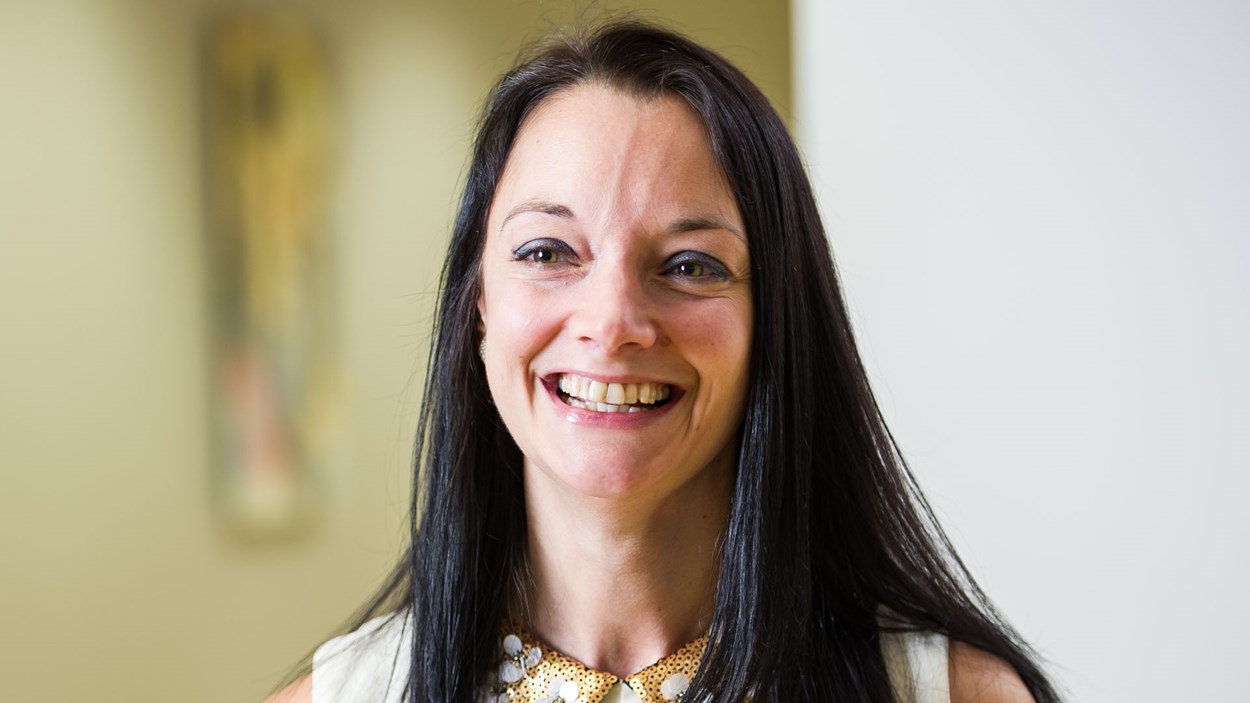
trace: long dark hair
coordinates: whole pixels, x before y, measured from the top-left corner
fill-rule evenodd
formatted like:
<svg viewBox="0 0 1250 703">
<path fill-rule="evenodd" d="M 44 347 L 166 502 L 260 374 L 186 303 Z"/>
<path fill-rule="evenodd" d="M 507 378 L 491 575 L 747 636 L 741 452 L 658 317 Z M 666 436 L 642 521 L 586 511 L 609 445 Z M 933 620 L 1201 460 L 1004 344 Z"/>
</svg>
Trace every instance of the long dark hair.
<svg viewBox="0 0 1250 703">
<path fill-rule="evenodd" d="M 643 99 L 664 94 L 679 96 L 701 117 L 738 204 L 748 233 L 755 310 L 748 401 L 742 425 L 732 506 L 722 542 L 719 579 L 707 653 L 684 701 L 894 701 L 880 648 L 880 634 L 892 628 L 935 631 L 985 650 L 1012 664 L 1039 703 L 1059 700 L 1030 649 L 993 609 L 943 535 L 885 425 L 855 346 L 826 237 L 800 157 L 781 119 L 758 89 L 726 59 L 680 35 L 631 19 L 547 42 L 500 80 L 484 109 L 446 262 L 416 447 L 411 547 L 384 589 L 363 613 L 360 621 L 396 605 L 411 613 L 413 652 L 406 696 L 411 701 L 471 703 L 499 664 L 498 636 L 501 620 L 524 588 L 526 527 L 521 455 L 492 404 L 476 348 L 480 261 L 490 203 L 519 127 L 535 107 L 554 93 L 594 80 Z"/>
</svg>

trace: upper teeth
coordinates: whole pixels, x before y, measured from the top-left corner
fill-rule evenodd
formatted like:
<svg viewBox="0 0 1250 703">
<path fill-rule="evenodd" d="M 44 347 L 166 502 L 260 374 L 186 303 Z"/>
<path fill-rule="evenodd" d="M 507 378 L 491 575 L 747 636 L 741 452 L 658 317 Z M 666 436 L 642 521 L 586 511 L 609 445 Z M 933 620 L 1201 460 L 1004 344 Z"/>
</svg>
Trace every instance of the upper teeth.
<svg viewBox="0 0 1250 703">
<path fill-rule="evenodd" d="M 650 382 L 634 383 L 608 383 L 570 374 L 562 374 L 559 379 L 559 389 L 568 395 L 590 402 L 618 405 L 631 405 L 635 403 L 652 404 L 668 398 L 670 394 L 670 385 Z"/>
</svg>

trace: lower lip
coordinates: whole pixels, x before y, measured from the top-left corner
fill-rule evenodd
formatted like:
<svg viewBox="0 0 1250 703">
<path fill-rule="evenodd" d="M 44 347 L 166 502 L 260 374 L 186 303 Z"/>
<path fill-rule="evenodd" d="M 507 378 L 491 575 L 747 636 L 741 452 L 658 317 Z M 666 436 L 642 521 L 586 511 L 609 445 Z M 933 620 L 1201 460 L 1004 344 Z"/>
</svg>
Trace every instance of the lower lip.
<svg viewBox="0 0 1250 703">
<path fill-rule="evenodd" d="M 654 409 L 637 412 L 600 412 L 570 406 L 560 398 L 555 382 L 544 381 L 543 385 L 557 412 L 563 416 L 566 421 L 575 424 L 593 427 L 612 429 L 632 429 L 644 426 L 661 418 L 680 400 L 681 392 L 675 390 L 673 396 L 667 403 Z"/>
</svg>

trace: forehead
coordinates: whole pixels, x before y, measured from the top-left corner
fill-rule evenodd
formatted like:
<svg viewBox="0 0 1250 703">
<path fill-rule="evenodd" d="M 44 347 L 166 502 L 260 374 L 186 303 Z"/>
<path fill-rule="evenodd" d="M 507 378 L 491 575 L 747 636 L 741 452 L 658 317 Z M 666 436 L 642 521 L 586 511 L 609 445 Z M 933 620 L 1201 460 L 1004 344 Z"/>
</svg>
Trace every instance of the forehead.
<svg viewBox="0 0 1250 703">
<path fill-rule="evenodd" d="M 590 83 L 567 89 L 545 100 L 529 115 L 518 133 L 494 198 L 490 220 L 497 227 L 500 212 L 527 201 L 555 202 L 570 208 L 578 218 L 679 218 L 699 214 L 723 218 L 741 226 L 737 205 L 712 148 L 706 129 L 697 114 L 679 97 L 668 94 L 641 98 L 602 84 Z"/>
</svg>

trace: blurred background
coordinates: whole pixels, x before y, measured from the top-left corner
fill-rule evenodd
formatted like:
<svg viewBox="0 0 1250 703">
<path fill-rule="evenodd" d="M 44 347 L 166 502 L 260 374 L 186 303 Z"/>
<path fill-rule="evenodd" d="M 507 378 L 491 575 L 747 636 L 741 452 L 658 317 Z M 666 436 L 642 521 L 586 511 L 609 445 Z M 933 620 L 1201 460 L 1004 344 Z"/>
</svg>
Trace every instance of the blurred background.
<svg viewBox="0 0 1250 703">
<path fill-rule="evenodd" d="M 795 130 L 812 170 L 868 365 L 892 429 L 969 565 L 1077 701 L 1166 701 L 1240 697 L 1240 630 L 1250 624 L 1247 495 L 1250 490 L 1250 231 L 1250 60 L 1243 42 L 1250 10 L 1221 0 L 1079 3 L 678 0 L 644 2 L 524 1 L 211 2 L 207 0 L 7 0 L 0 14 L 0 701 L 257 701 L 376 589 L 403 545 L 412 443 L 439 267 L 479 103 L 522 45 L 555 27 L 624 7 L 667 22 L 728 55 L 760 85 Z"/>
<path fill-rule="evenodd" d="M 189 0 L 0 0 L 0 652 L 0 701 L 258 701 L 309 651 L 360 606 L 397 558 L 404 539 L 411 453 L 439 269 L 480 102 L 523 45 L 558 27 L 620 7 L 668 21 L 729 54 L 790 114 L 790 30 L 787 4 L 713 0 L 618 3 L 503 1 L 220 2 Z"/>
</svg>

